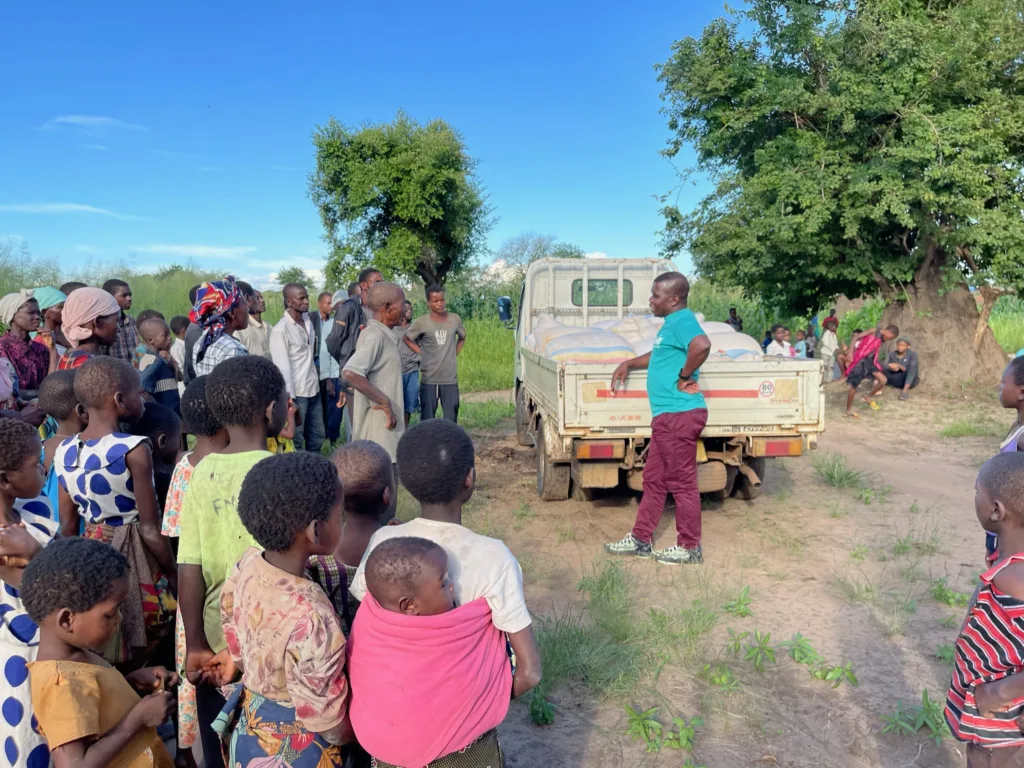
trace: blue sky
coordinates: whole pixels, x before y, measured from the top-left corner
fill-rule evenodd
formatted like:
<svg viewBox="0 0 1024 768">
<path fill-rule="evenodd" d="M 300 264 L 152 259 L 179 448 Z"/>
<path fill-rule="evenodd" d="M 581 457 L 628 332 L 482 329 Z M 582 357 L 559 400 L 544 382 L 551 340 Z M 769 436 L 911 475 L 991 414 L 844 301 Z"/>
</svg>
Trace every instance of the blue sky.
<svg viewBox="0 0 1024 768">
<path fill-rule="evenodd" d="M 59 258 L 61 264 L 124 261 L 143 269 L 187 260 L 261 282 L 287 264 L 315 270 L 323 265 L 322 227 L 306 192 L 306 176 L 313 164 L 311 130 L 332 115 L 346 124 L 388 120 L 401 108 L 420 121 L 440 116 L 460 130 L 479 165 L 479 176 L 499 219 L 488 240 L 492 248 L 521 231 L 539 231 L 613 257 L 655 256 L 661 222 L 655 197 L 678 184 L 673 166 L 658 154 L 668 135 L 653 66 L 668 57 L 673 40 L 698 33 L 723 10 L 719 3 L 645 2 L 540 3 L 424 2 L 274 4 L 256 1 L 244 3 L 7 3 L 0 9 L 2 90 L 0 136 L 0 234 L 26 240 L 34 256 Z M 684 208 L 698 199 L 699 189 L 687 188 L 680 199 Z"/>
</svg>

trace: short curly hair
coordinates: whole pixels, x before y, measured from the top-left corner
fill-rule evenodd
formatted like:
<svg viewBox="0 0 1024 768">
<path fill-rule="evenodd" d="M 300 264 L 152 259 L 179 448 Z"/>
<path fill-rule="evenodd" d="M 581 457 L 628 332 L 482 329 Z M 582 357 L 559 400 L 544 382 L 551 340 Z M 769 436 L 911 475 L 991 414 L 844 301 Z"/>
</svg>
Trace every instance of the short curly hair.
<svg viewBox="0 0 1024 768">
<path fill-rule="evenodd" d="M 180 408 L 184 424 L 188 432 L 198 436 L 211 437 L 223 429 L 223 425 L 211 411 L 206 399 L 206 392 L 207 376 L 200 376 L 191 380 L 180 397 Z"/>
<path fill-rule="evenodd" d="M 276 455 L 262 460 L 249 471 L 244 480 L 238 498 L 238 514 L 245 528 L 266 551 L 283 552 L 291 548 L 297 534 L 314 521 L 326 521 L 339 491 L 338 472 L 333 463 L 323 456 L 303 451 Z"/>
<path fill-rule="evenodd" d="M 1010 362 L 1007 369 L 1011 374 L 1016 385 L 1019 386 L 1024 386 L 1024 355 L 1013 358 Z"/>
<path fill-rule="evenodd" d="M 1024 453 L 1020 452 L 998 453 L 984 463 L 980 471 L 977 481 L 978 485 L 986 489 L 993 501 L 1001 501 L 1007 509 L 1020 519 L 1024 519 Z"/>
<path fill-rule="evenodd" d="M 260 419 L 268 406 L 276 401 L 282 394 L 285 384 L 282 374 L 273 362 L 259 355 L 246 355 L 228 359 L 218 365 L 208 377 L 206 388 L 207 402 L 212 413 L 224 426 L 249 426 Z"/>
<path fill-rule="evenodd" d="M 141 418 L 131 426 L 130 432 L 135 435 L 148 437 L 155 445 L 157 437 L 161 434 L 172 434 L 180 429 L 181 420 L 175 412 L 170 408 L 154 402 L 147 402 Z"/>
<path fill-rule="evenodd" d="M 49 416 L 59 421 L 64 421 L 70 418 L 74 414 L 79 402 L 74 389 L 76 370 L 71 369 L 57 371 L 46 376 L 39 387 L 38 402 L 39 408 Z"/>
<path fill-rule="evenodd" d="M 113 397 L 118 392 L 126 393 L 141 385 L 138 371 L 127 361 L 109 356 L 97 356 L 87 361 L 76 370 L 74 384 L 75 394 L 81 404 L 87 408 L 97 408 L 103 405 L 106 400 Z"/>
<path fill-rule="evenodd" d="M 384 489 L 391 487 L 393 479 L 392 461 L 386 450 L 377 443 L 367 440 L 357 440 L 340 446 L 331 456 L 345 489 L 345 510 L 347 514 L 378 519 L 385 510 L 382 502 Z"/>
<path fill-rule="evenodd" d="M 406 596 L 416 596 L 417 584 L 425 567 L 425 561 L 428 554 L 439 553 L 447 557 L 445 550 L 435 542 L 419 537 L 395 537 L 384 540 L 373 549 L 367 558 L 364 570 L 367 590 L 378 602 L 396 600 Z"/>
<path fill-rule="evenodd" d="M 451 502 L 463 491 L 467 475 L 475 465 L 475 455 L 472 441 L 466 432 L 454 422 L 444 419 L 431 419 L 420 423 L 405 432 L 398 444 L 397 457 L 399 479 L 413 497 L 422 504 L 442 504 Z"/>
<path fill-rule="evenodd" d="M 38 457 L 40 450 L 39 436 L 37 430 L 26 422 L 7 418 L 0 418 L 0 471 L 8 471 L 13 472 L 19 469 L 27 457 L 34 454 Z"/>
<path fill-rule="evenodd" d="M 128 560 L 110 545 L 96 540 L 74 537 L 52 541 L 29 562 L 24 572 L 20 594 L 29 615 L 37 624 L 59 609 L 66 608 L 75 613 L 86 612 L 109 596 L 115 580 L 127 576 L 129 569 Z"/>
</svg>

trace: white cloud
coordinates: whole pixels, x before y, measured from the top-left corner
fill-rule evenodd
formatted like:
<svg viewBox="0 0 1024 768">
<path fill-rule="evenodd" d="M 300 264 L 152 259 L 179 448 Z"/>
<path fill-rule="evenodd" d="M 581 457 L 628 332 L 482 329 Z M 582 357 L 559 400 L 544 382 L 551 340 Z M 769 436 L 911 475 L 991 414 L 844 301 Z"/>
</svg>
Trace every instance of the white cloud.
<svg viewBox="0 0 1024 768">
<path fill-rule="evenodd" d="M 99 252 L 99 249 L 94 246 L 82 244 L 78 244 L 73 247 L 73 249 L 78 252 L 88 254 L 95 254 Z"/>
<path fill-rule="evenodd" d="M 595 252 L 586 253 L 584 258 L 593 259 L 605 259 L 608 257 L 606 252 L 595 251 Z"/>
<path fill-rule="evenodd" d="M 109 148 L 107 146 L 100 144 L 89 144 L 85 145 L 85 149 L 95 151 L 108 151 Z"/>
<path fill-rule="evenodd" d="M 84 213 L 104 216 L 124 220 L 149 220 L 145 217 L 123 214 L 103 208 L 77 203 L 33 203 L 29 204 L 0 204 L 0 212 L 22 213 L 29 214 L 55 214 Z"/>
<path fill-rule="evenodd" d="M 257 251 L 257 247 L 247 246 L 219 246 L 195 244 L 149 244 L 145 245 L 134 246 L 131 250 L 139 253 L 176 256 L 191 258 L 239 258 Z"/>
<path fill-rule="evenodd" d="M 140 124 L 128 122 L 115 118 L 107 116 L 75 115 L 63 115 L 53 118 L 43 125 L 43 129 L 50 129 L 60 126 L 71 126 L 92 131 L 113 129 L 132 130 L 146 130 L 146 127 Z"/>
</svg>

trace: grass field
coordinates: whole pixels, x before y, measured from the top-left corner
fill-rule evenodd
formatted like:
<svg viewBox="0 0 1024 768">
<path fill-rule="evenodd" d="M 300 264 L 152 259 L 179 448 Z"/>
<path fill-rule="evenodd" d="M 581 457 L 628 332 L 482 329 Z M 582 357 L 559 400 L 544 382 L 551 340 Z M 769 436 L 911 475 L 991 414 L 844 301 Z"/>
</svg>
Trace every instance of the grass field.
<svg viewBox="0 0 1024 768">
<path fill-rule="evenodd" d="M 513 385 L 514 332 L 505 328 L 498 321 L 476 320 L 470 319 L 464 321 L 468 340 L 459 358 L 459 379 L 460 391 L 464 393 L 510 389 Z"/>
</svg>

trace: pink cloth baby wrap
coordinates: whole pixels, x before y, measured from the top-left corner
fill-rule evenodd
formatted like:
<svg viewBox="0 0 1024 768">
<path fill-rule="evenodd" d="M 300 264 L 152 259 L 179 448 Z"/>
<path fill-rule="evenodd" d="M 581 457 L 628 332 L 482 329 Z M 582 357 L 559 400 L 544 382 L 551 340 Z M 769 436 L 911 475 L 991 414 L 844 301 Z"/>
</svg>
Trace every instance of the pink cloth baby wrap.
<svg viewBox="0 0 1024 768">
<path fill-rule="evenodd" d="M 412 616 L 384 610 L 369 593 L 356 613 L 347 646 L 351 697 L 349 716 L 358 741 L 374 758 L 407 768 L 420 768 L 438 758 L 462 749 L 501 723 L 510 707 L 512 676 L 504 634 L 493 625 L 489 606 L 484 597 L 437 616 Z"/>
</svg>

